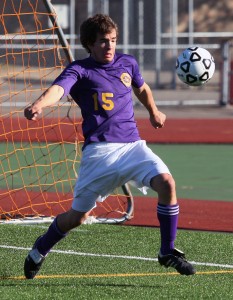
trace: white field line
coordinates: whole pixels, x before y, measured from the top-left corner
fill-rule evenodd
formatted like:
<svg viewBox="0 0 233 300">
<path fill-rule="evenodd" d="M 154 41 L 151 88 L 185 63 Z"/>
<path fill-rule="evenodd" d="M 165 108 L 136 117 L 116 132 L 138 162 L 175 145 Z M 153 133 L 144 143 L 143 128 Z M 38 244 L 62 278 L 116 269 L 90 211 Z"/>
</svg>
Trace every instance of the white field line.
<svg viewBox="0 0 233 300">
<path fill-rule="evenodd" d="M 78 252 L 70 250 L 65 251 L 63 250 L 52 250 L 51 252 L 60 254 L 71 255 L 85 256 L 100 257 L 112 258 L 125 259 L 137 260 L 150 261 L 158 261 L 158 259 L 157 258 L 153 258 L 136 256 L 126 256 L 118 255 L 100 254 L 92 253 Z M 193 265 L 202 266 L 215 267 L 224 268 L 228 268 L 233 269 L 233 265 L 227 264 L 220 264 L 214 263 L 200 262 L 190 261 Z M 0 245 L 0 248 L 6 249 L 23 250 L 28 251 L 32 249 L 30 248 L 20 247 L 5 245 Z"/>
</svg>

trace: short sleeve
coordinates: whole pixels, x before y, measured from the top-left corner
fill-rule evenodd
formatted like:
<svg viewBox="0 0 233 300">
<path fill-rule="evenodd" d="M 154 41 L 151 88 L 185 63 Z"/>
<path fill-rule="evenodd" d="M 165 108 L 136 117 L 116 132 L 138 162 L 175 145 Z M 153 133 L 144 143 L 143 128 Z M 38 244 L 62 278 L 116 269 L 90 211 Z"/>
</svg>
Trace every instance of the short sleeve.
<svg viewBox="0 0 233 300">
<path fill-rule="evenodd" d="M 72 63 L 73 64 L 68 65 L 63 71 L 54 81 L 52 84 L 52 85 L 56 85 L 55 84 L 60 86 L 63 87 L 64 91 L 64 95 L 62 96 L 68 96 L 66 95 L 70 94 L 71 89 L 76 82 L 78 81 L 81 76 L 81 70 L 82 68 L 76 64 Z"/>
<path fill-rule="evenodd" d="M 136 60 L 137 59 L 132 59 L 133 63 L 132 66 L 133 64 L 133 69 L 132 84 L 135 88 L 139 88 L 144 84 L 144 80 L 140 72 L 138 64 Z"/>
</svg>

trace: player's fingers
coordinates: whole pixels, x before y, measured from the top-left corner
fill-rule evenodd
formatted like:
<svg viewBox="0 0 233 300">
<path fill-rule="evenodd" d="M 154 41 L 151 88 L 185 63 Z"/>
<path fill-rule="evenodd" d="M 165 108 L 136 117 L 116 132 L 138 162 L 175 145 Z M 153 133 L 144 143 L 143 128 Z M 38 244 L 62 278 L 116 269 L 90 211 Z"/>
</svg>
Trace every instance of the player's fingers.
<svg viewBox="0 0 233 300">
<path fill-rule="evenodd" d="M 38 116 L 38 113 L 34 113 L 31 119 L 32 120 L 36 120 Z"/>
<path fill-rule="evenodd" d="M 156 128 L 155 126 L 156 129 L 163 128 L 164 127 L 164 123 L 160 124 L 157 124 Z"/>
<path fill-rule="evenodd" d="M 31 117 L 31 109 L 29 108 L 25 108 L 24 111 L 24 116 L 28 119 L 32 118 Z"/>
<path fill-rule="evenodd" d="M 29 107 L 25 109 L 24 112 L 24 116 L 29 120 L 35 120 L 37 118 L 38 114 L 37 112 L 33 112 L 31 108 Z"/>
</svg>

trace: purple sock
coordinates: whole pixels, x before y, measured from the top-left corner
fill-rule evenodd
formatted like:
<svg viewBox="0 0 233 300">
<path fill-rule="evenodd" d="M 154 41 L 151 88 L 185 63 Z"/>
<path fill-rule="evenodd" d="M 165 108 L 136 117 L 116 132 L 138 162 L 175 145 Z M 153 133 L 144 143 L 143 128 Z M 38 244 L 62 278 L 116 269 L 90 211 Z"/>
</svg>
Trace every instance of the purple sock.
<svg viewBox="0 0 233 300">
<path fill-rule="evenodd" d="M 177 227 L 179 211 L 179 206 L 178 204 L 174 205 L 166 205 L 158 204 L 157 209 L 157 216 L 160 223 L 161 244 L 161 254 L 165 255 L 171 253 L 175 246 L 174 247 L 175 238 L 176 240 Z"/>
<path fill-rule="evenodd" d="M 57 224 L 57 219 L 55 218 L 51 225 L 49 227 L 47 232 L 39 238 L 38 239 L 35 244 L 35 249 L 36 247 L 41 255 L 46 256 L 55 244 L 57 243 L 67 235 L 67 233 L 62 233 L 58 227 Z"/>
</svg>

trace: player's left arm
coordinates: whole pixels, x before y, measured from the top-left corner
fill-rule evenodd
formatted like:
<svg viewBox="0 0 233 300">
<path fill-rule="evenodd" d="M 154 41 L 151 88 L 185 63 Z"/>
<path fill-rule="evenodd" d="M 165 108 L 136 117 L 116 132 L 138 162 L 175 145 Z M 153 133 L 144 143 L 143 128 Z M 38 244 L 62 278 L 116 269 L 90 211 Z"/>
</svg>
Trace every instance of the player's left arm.
<svg viewBox="0 0 233 300">
<path fill-rule="evenodd" d="M 155 103 L 153 95 L 151 90 L 147 83 L 145 83 L 139 88 L 132 87 L 135 95 L 138 99 L 144 106 L 148 111 L 149 112 L 150 120 L 151 123 L 154 128 L 162 128 L 164 125 L 166 119 L 166 115 L 160 111 L 158 109 Z"/>
</svg>

